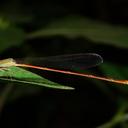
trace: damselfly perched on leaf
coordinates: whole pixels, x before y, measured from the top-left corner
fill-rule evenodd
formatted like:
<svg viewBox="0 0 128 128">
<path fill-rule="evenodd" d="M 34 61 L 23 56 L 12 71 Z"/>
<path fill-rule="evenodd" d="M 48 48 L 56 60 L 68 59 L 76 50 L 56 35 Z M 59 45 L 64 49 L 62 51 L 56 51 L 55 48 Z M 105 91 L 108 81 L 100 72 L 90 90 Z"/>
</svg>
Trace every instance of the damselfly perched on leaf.
<svg viewBox="0 0 128 128">
<path fill-rule="evenodd" d="M 78 76 L 86 77 L 91 78 L 98 79 L 100 80 L 112 82 L 122 84 L 128 84 L 128 80 L 121 80 L 110 78 L 94 75 L 82 73 L 74 71 L 73 71 L 75 68 L 81 70 L 85 70 L 85 69 L 93 67 L 98 65 L 103 62 L 103 60 L 101 56 L 97 54 L 93 53 L 84 53 L 80 54 L 64 55 L 49 57 L 42 59 L 40 59 L 43 66 L 39 66 L 25 63 L 20 63 L 14 59 L 10 58 L 2 60 L 0 60 L 0 66 L 1 70 L 7 69 L 12 66 L 22 67 L 31 68 L 35 69 L 48 71 L 60 73 L 73 75 Z"/>
</svg>

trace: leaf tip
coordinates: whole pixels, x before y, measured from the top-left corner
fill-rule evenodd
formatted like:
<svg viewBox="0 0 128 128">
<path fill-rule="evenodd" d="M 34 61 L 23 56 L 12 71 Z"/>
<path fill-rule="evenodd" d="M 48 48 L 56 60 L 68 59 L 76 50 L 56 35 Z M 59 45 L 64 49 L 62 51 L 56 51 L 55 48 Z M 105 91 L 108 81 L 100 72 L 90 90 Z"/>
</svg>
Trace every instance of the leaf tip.
<svg viewBox="0 0 128 128">
<path fill-rule="evenodd" d="M 70 90 L 75 90 L 75 88 L 67 86 L 64 86 L 59 89 Z"/>
</svg>

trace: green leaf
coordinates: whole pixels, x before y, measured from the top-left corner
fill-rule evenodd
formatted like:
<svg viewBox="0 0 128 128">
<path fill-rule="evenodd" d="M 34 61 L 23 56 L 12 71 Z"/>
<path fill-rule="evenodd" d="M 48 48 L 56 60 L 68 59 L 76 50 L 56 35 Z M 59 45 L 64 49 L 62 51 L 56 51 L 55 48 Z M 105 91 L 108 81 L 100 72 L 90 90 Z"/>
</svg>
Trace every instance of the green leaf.
<svg viewBox="0 0 128 128">
<path fill-rule="evenodd" d="M 65 36 L 70 38 L 83 37 L 87 38 L 97 43 L 103 43 L 107 44 L 112 45 L 123 47 L 128 47 L 128 29 L 127 27 L 113 26 L 105 23 L 92 20 L 90 20 L 84 17 L 76 16 L 69 16 L 67 17 L 66 17 L 56 21 L 50 23 L 46 26 L 40 30 L 37 31 L 29 34 L 28 37 L 29 38 L 33 38 L 37 37 L 61 35 Z"/>
<path fill-rule="evenodd" d="M 9 21 L 5 20 L 1 17 L 0 18 L 0 52 L 2 52 L 8 48 L 14 46 L 21 44 L 25 38 L 25 34 L 22 29 L 18 28 L 10 23 Z"/>
<path fill-rule="evenodd" d="M 36 85 L 52 88 L 61 89 L 65 89 L 69 90 L 73 89 L 72 87 L 64 86 L 54 82 L 48 80 L 38 75 L 24 69 L 17 67 L 9 67 L 11 68 L 1 70 L 0 73 L 0 78 L 1 80 L 10 81 L 21 83 L 23 83 Z"/>
</svg>

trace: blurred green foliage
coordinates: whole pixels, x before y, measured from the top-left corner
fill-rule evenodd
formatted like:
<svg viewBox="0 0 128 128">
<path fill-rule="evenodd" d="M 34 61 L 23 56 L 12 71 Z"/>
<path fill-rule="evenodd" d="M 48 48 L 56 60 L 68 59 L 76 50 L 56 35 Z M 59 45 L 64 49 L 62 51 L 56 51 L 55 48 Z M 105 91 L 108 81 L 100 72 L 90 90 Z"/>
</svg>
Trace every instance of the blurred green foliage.
<svg viewBox="0 0 128 128">
<path fill-rule="evenodd" d="M 71 38 L 82 37 L 87 38 L 91 40 L 95 43 L 109 44 L 112 45 L 126 48 L 127 46 L 128 48 L 128 29 L 127 27 L 110 25 L 99 21 L 90 20 L 84 17 L 80 16 L 68 16 L 66 17 L 65 17 L 47 24 L 46 27 L 41 29 L 42 30 L 38 30 L 35 32 L 33 32 L 28 35 L 29 38 L 34 38 L 39 37 L 60 35 Z"/>
</svg>

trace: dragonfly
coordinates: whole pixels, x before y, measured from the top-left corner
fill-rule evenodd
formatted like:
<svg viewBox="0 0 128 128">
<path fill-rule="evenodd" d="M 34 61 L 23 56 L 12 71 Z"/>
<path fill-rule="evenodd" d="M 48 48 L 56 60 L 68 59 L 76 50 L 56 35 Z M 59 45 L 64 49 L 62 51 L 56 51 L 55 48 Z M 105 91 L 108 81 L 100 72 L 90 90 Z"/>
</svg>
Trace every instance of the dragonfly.
<svg viewBox="0 0 128 128">
<path fill-rule="evenodd" d="M 71 75 L 84 77 L 96 79 L 104 81 L 106 81 L 121 84 L 128 84 L 128 80 L 121 80 L 105 77 L 90 74 L 82 73 L 75 71 L 76 69 L 80 71 L 80 70 L 84 70 L 88 68 L 94 67 L 102 63 L 103 62 L 103 58 L 99 55 L 95 53 L 81 53 L 79 54 L 61 55 L 56 56 L 48 57 L 41 59 L 42 58 L 37 58 L 38 60 L 42 60 L 40 61 L 43 66 L 37 66 L 36 64 L 34 65 L 27 63 L 18 61 L 12 58 L 11 58 L 0 60 L 0 69 L 2 70 L 7 69 L 12 66 L 27 68 L 29 68 L 41 70 L 47 71 L 60 73 L 65 74 Z M 36 63 L 36 58 L 35 61 Z M 28 60 L 29 62 L 29 59 Z"/>
</svg>

